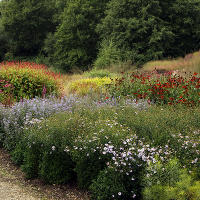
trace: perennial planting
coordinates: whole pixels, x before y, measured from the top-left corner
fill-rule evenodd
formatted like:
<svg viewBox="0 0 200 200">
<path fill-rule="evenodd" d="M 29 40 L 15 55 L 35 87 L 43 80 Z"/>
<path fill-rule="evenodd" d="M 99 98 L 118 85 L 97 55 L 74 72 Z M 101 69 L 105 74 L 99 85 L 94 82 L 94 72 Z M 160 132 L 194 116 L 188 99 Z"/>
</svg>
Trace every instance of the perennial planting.
<svg viewBox="0 0 200 200">
<path fill-rule="evenodd" d="M 198 73 L 190 74 L 186 74 L 183 76 L 169 72 L 162 74 L 158 74 L 156 71 L 151 73 L 138 73 L 124 74 L 121 78 L 115 79 L 109 89 L 111 95 L 116 97 L 120 96 L 124 96 L 129 98 L 138 99 L 145 99 L 151 102 L 158 104 L 167 104 L 171 105 L 180 104 L 184 104 L 192 106 L 193 105 L 199 105 L 200 101 L 200 79 Z"/>
<path fill-rule="evenodd" d="M 0 92 L 6 96 L 12 97 L 12 101 L 18 101 L 25 98 L 27 99 L 37 97 L 45 97 L 45 95 L 52 95 L 61 96 L 63 87 L 62 85 L 61 76 L 58 74 L 56 74 L 49 70 L 46 66 L 33 63 L 25 62 L 4 62 L 0 64 L 0 82 L 1 80 L 0 88 Z M 5 101 L 7 100 L 4 98 L 5 103 L 9 104 L 10 103 Z M 9 98 L 7 101 L 10 100 Z"/>
<path fill-rule="evenodd" d="M 27 100 L 24 95 L 19 101 L 7 107 L 2 103 L 0 107 L 0 145 L 9 151 L 14 162 L 20 166 L 28 178 L 38 177 L 51 184 L 63 184 L 76 181 L 79 187 L 90 191 L 90 198 L 96 200 L 126 200 L 130 199 L 159 200 L 196 200 L 200 199 L 200 132 L 199 87 L 200 79 L 197 73 L 183 76 L 175 75 L 171 73 L 161 75 L 156 73 L 126 74 L 112 82 L 110 78 L 81 80 L 74 83 L 71 87 L 78 88 L 78 84 L 84 84 L 83 88 L 95 83 L 94 92 L 97 86 L 101 88 L 108 84 L 106 93 L 102 94 L 95 98 L 90 96 L 91 91 L 86 91 L 82 97 L 78 95 L 60 96 L 49 96 L 40 90 L 38 97 L 29 96 Z M 15 95 L 16 83 L 11 79 L 2 79 L 0 85 L 4 94 Z M 46 78 L 45 72 L 39 65 L 39 72 Z M 11 66 L 7 72 L 12 77 L 9 70 L 16 72 Z M 18 72 L 24 73 L 22 66 Z M 58 80 L 52 75 L 50 80 Z M 51 88 L 45 85 L 45 89 Z M 52 94 L 50 89 L 48 94 Z M 30 69 L 35 68 L 31 65 Z"/>
<path fill-rule="evenodd" d="M 97 78 L 97 77 L 95 78 L 89 78 L 78 80 L 72 82 L 69 87 L 71 92 L 82 96 L 87 94 L 90 93 L 106 93 L 105 86 L 111 83 L 111 79 L 106 77 L 102 78 Z"/>
</svg>

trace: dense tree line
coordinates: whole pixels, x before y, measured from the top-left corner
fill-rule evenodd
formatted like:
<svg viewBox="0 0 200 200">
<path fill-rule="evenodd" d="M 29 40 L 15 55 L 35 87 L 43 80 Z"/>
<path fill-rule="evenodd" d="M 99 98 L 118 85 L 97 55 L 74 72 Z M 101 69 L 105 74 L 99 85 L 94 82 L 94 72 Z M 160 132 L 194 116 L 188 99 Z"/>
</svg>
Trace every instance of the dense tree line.
<svg viewBox="0 0 200 200">
<path fill-rule="evenodd" d="M 84 70 L 93 65 L 99 67 L 103 67 L 115 62 L 124 62 L 128 61 L 138 65 L 150 60 L 181 56 L 196 50 L 200 50 L 200 0 L 98 0 L 0 0 L 0 60 L 13 59 L 36 58 L 41 58 L 41 61 L 59 68 L 69 71 L 76 67 Z"/>
</svg>

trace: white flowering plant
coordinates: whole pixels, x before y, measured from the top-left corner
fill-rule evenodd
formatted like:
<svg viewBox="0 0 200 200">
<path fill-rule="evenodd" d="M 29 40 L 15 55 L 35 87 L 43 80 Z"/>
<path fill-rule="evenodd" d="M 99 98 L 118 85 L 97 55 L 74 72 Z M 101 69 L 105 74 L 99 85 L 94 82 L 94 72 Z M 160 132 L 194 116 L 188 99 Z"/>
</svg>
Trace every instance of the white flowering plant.
<svg viewBox="0 0 200 200">
<path fill-rule="evenodd" d="M 166 169 L 170 159 L 176 157 L 179 161 L 177 165 L 191 172 L 192 176 L 192 180 L 199 180 L 200 174 L 200 160 L 199 156 L 200 126 L 199 121 L 200 115 L 199 108 L 188 109 L 179 107 L 165 107 L 150 105 L 141 102 L 137 103 L 128 99 L 121 102 L 117 99 L 111 98 L 105 98 L 93 101 L 87 97 L 81 98 L 74 96 L 59 98 L 49 97 L 44 99 L 38 98 L 22 101 L 9 108 L 0 107 L 0 142 L 2 146 L 11 152 L 12 159 L 21 166 L 28 178 L 39 177 L 49 183 L 68 183 L 73 180 L 76 181 L 81 188 L 89 189 L 93 199 L 142 199 L 144 184 L 144 175 L 149 175 L 148 184 L 159 188 L 166 187 L 162 185 L 165 181 L 160 181 L 161 185 L 155 186 L 154 178 L 154 174 L 146 172 L 150 167 L 158 165 L 158 159 Z M 198 184 L 194 185 L 189 185 L 194 188 L 198 188 Z"/>
</svg>

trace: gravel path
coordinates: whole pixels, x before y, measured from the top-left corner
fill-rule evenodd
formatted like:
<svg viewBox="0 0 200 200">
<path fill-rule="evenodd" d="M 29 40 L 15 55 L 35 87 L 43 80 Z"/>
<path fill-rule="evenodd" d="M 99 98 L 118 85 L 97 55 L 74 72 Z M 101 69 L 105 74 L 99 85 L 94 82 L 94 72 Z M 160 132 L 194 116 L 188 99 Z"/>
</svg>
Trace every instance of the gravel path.
<svg viewBox="0 0 200 200">
<path fill-rule="evenodd" d="M 34 180 L 27 180 L 24 176 L 23 172 L 11 162 L 9 155 L 9 154 L 4 151 L 5 150 L 0 149 L 0 200 L 89 200 L 87 193 L 78 190 L 76 187 L 67 185 L 63 186 L 53 185 L 47 185 L 45 184 L 41 181 L 36 179 Z"/>
<path fill-rule="evenodd" d="M 0 199 L 3 200 L 34 200 L 39 199 L 33 196 L 30 195 L 32 194 L 29 194 L 23 189 L 17 185 L 9 182 L 9 180 L 2 180 L 1 176 L 0 179 Z"/>
</svg>

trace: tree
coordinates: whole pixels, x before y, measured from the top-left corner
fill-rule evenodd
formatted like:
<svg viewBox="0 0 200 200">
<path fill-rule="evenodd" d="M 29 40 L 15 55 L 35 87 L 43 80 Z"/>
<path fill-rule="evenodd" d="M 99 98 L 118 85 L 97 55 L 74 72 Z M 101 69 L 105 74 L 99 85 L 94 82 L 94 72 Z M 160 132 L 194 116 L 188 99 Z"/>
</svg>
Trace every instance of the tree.
<svg viewBox="0 0 200 200">
<path fill-rule="evenodd" d="M 69 0 L 52 0 L 53 5 L 54 3 L 53 7 L 55 8 L 54 17 L 54 22 L 57 24 L 55 25 L 59 25 L 61 22 L 62 17 L 63 15 L 62 16 L 65 7 L 66 7 Z"/>
<path fill-rule="evenodd" d="M 15 56 L 33 56 L 37 55 L 41 48 L 44 40 L 47 34 L 55 29 L 55 24 L 52 23 L 53 19 L 54 8 L 52 6 L 52 2 L 45 0 L 10 0 L 5 2 L 4 7 L 1 11 L 2 17 L 2 24 L 11 42 L 9 49 Z"/>
<path fill-rule="evenodd" d="M 1 23 L 1 19 L 0 22 L 0 63 L 4 58 L 4 56 L 7 51 L 8 47 L 8 39 Z"/>
<path fill-rule="evenodd" d="M 2 23 L 1 11 L 3 7 L 4 4 L 3 4 L 5 0 L 4 1 L 0 1 L 0 63 L 4 58 L 4 56 L 7 51 L 8 47 L 8 38 L 5 31 L 3 26 Z"/>
<path fill-rule="evenodd" d="M 172 57 L 181 56 L 192 51 L 199 49 L 200 45 L 200 33 L 199 35 L 200 27 L 200 0 L 134 0 L 111 0 L 108 4 L 105 16 L 97 27 L 97 31 L 100 35 L 102 40 L 106 38 L 113 41 L 115 43 L 116 47 L 120 49 L 123 55 L 122 57 L 126 60 L 130 60 L 134 63 L 138 65 L 150 60 L 159 59 L 166 57 Z"/>
<path fill-rule="evenodd" d="M 103 11 L 104 11 L 107 0 L 69 0 L 62 16 L 62 20 L 55 34 L 55 48 L 54 57 L 56 60 L 56 65 L 68 71 L 70 71 L 75 66 L 80 68 L 83 70 L 87 69 L 87 66 L 91 64 L 96 56 L 97 52 L 97 47 L 96 47 L 98 39 L 98 35 L 95 31 L 95 27 L 99 22 L 103 15 Z"/>
<path fill-rule="evenodd" d="M 186 54 L 200 49 L 200 0 L 176 0 L 168 10 L 169 14 L 167 12 L 168 17 L 166 20 L 171 27 L 172 31 L 174 35 L 174 41 L 170 49 L 169 48 L 169 53 L 166 52 L 166 56 L 172 56 L 170 57 L 179 56 L 183 56 Z"/>
</svg>

